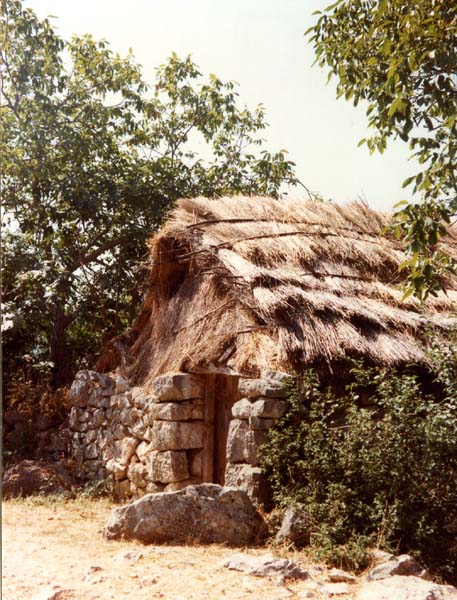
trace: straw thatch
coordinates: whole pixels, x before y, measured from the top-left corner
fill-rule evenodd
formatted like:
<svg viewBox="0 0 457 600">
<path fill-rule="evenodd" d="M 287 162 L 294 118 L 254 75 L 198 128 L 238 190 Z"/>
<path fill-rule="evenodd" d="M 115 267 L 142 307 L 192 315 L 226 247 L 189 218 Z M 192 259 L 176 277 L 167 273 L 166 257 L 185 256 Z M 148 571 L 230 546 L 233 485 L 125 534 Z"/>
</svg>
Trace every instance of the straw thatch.
<svg viewBox="0 0 457 600">
<path fill-rule="evenodd" d="M 442 328 L 449 325 L 453 304 L 457 296 L 457 281 L 451 278 L 447 283 L 447 293 L 428 300 L 422 308 L 414 298 L 403 302 L 398 267 L 405 259 L 400 242 L 378 235 L 389 223 L 389 216 L 371 210 L 361 202 L 342 207 L 332 203 L 236 197 L 211 200 L 203 198 L 180 201 L 162 231 L 151 239 L 150 281 L 143 308 L 133 332 L 136 339 L 130 351 L 131 373 L 138 380 L 172 370 L 203 371 L 218 369 L 255 375 L 264 369 L 301 370 L 310 365 L 328 369 L 346 356 L 362 356 L 373 363 L 389 365 L 423 361 L 423 352 L 417 338 L 428 322 Z M 456 255 L 456 237 L 451 231 L 447 238 L 448 251 Z"/>
</svg>

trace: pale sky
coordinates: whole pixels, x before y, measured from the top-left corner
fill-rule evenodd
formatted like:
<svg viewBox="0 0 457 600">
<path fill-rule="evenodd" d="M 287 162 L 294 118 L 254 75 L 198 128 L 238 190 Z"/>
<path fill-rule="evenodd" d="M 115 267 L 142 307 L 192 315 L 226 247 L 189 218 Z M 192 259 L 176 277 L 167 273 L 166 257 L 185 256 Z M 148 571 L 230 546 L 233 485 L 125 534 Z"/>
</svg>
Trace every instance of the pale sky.
<svg viewBox="0 0 457 600">
<path fill-rule="evenodd" d="M 239 83 L 240 101 L 253 109 L 260 102 L 266 107 L 266 119 L 270 126 L 264 134 L 268 149 L 274 151 L 284 148 L 295 163 L 298 176 L 309 189 L 337 202 L 346 202 L 362 196 L 374 208 L 389 211 L 398 200 L 409 199 L 409 192 L 401 189 L 401 182 L 414 171 L 406 144 L 399 142 L 391 143 L 384 154 L 370 156 L 366 147 L 357 148 L 358 141 L 367 135 L 365 111 L 360 105 L 356 108 L 342 99 L 336 100 L 334 84 L 326 85 L 327 76 L 318 66 L 311 67 L 314 59 L 312 46 L 304 39 L 304 32 L 314 22 L 313 12 L 330 4 L 329 0 L 176 0 L 27 0 L 24 5 L 30 7 L 41 17 L 55 15 L 53 21 L 62 37 L 67 38 L 73 33 L 91 33 L 96 39 L 105 38 L 113 50 L 125 55 L 131 47 L 138 62 L 142 64 L 145 79 L 152 84 L 156 67 L 165 61 L 174 50 L 181 58 L 190 53 L 203 74 L 214 73 L 224 81 L 234 80 Z"/>
</svg>

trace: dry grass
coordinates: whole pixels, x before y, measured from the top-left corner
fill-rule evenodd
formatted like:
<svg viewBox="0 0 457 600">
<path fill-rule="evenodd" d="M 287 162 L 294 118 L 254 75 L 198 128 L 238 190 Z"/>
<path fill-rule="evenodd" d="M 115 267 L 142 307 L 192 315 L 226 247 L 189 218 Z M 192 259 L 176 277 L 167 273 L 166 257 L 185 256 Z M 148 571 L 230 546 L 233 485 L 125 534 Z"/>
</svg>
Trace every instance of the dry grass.
<svg viewBox="0 0 457 600">
<path fill-rule="evenodd" d="M 131 373 L 138 383 L 168 370 L 202 371 L 227 368 L 238 374 L 257 375 L 261 369 L 280 369 L 302 371 L 306 366 L 330 367 L 346 356 L 362 356 L 377 364 L 390 365 L 421 361 L 424 357 L 417 338 L 426 324 L 432 323 L 439 328 L 449 326 L 448 317 L 457 296 L 457 280 L 446 280 L 447 292 L 421 306 L 413 298 L 403 302 L 398 267 L 405 259 L 400 242 L 379 234 L 389 224 L 389 216 L 369 209 L 365 204 L 354 203 L 344 207 L 329 203 L 237 197 L 211 200 L 203 198 L 181 201 L 162 231 L 151 240 L 150 282 L 143 309 L 134 328 L 135 343 L 131 349 Z M 445 242 L 447 252 L 457 257 L 456 233 L 450 230 Z M 98 366 L 102 371 L 114 368 L 114 356 L 105 354 Z"/>
<path fill-rule="evenodd" d="M 29 600 L 42 588 L 49 584 L 57 584 L 67 591 L 62 597 L 74 600 L 94 600 L 123 599 L 148 600 L 161 597 L 168 600 L 207 599 L 267 599 L 298 598 L 308 587 L 305 582 L 287 582 L 286 586 L 274 580 L 249 576 L 222 568 L 219 563 L 235 550 L 221 546 L 146 546 L 133 542 L 107 542 L 101 535 L 101 530 L 112 506 L 109 502 L 78 499 L 67 501 L 36 498 L 6 501 L 3 505 L 3 580 L 2 599 L 7 600 Z M 130 551 L 140 551 L 144 556 L 135 562 L 118 559 Z M 284 553 L 306 566 L 307 560 L 304 554 Z M 257 554 L 267 551 L 263 549 L 248 549 L 249 553 Z M 94 566 L 102 570 L 91 571 Z"/>
</svg>

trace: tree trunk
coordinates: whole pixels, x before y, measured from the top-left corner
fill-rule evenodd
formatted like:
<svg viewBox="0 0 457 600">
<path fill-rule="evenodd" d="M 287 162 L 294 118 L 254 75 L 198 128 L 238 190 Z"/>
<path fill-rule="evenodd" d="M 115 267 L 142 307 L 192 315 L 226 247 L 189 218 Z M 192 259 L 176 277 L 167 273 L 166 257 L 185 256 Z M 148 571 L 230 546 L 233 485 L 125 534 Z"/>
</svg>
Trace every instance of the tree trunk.
<svg viewBox="0 0 457 600">
<path fill-rule="evenodd" d="M 66 332 L 69 322 L 65 314 L 63 302 L 57 301 L 54 308 L 54 320 L 51 333 L 50 342 L 50 358 L 53 363 L 52 372 L 52 384 L 54 389 L 61 387 L 69 382 L 69 378 L 71 374 L 71 364 L 69 364 L 69 358 L 67 354 L 66 336 Z"/>
</svg>

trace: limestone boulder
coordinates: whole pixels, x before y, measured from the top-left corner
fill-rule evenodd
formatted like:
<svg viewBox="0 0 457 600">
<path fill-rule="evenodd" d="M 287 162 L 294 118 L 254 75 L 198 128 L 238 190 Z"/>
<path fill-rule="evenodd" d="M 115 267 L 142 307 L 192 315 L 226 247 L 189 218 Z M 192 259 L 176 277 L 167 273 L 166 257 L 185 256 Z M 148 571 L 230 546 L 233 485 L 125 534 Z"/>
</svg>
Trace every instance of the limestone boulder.
<svg viewBox="0 0 457 600">
<path fill-rule="evenodd" d="M 169 493 L 149 494 L 125 506 L 113 510 L 103 530 L 106 539 L 134 539 L 146 543 L 185 543 L 191 541 L 198 543 L 224 543 L 236 546 L 245 546 L 254 542 L 264 524 L 263 519 L 256 511 L 246 493 L 240 490 L 224 487 L 214 484 L 204 484 L 196 486 L 189 486 L 182 490 Z"/>
<path fill-rule="evenodd" d="M 124 438 L 115 442 L 113 448 L 113 456 L 116 462 L 124 466 L 128 465 L 138 446 L 140 442 L 138 439 L 131 437 L 124 437 Z"/>
<path fill-rule="evenodd" d="M 234 419 L 230 421 L 227 438 L 227 443 L 226 447 L 227 459 L 228 463 L 244 463 L 245 462 L 246 437 L 249 430 L 247 422 L 244 420 L 238 419 Z"/>
<path fill-rule="evenodd" d="M 203 448 L 203 423 L 199 422 L 183 422 L 155 421 L 152 428 L 152 433 L 151 437 L 153 449 L 162 451 L 169 450 L 180 450 L 198 448 Z"/>
<path fill-rule="evenodd" d="M 176 372 L 178 373 L 170 373 L 157 377 L 153 380 L 151 389 L 153 398 L 158 402 L 180 401 L 203 397 L 204 390 L 202 378 L 191 374 Z"/>
<path fill-rule="evenodd" d="M 72 483 L 69 477 L 60 472 L 53 466 L 49 464 L 37 461 L 29 460 L 23 460 L 6 471 L 3 478 L 2 487 L 3 500 L 14 497 L 23 497 L 38 494 L 61 494 L 70 491 L 72 487 Z"/>
<path fill-rule="evenodd" d="M 355 600 L 457 600 L 457 589 L 451 586 L 442 585 L 414 576 L 407 576 L 395 575 L 386 579 L 371 581 L 364 583 L 355 596 Z"/>
</svg>

